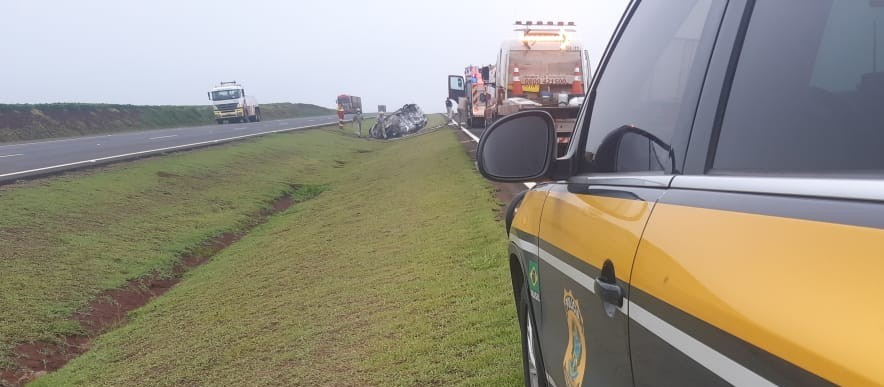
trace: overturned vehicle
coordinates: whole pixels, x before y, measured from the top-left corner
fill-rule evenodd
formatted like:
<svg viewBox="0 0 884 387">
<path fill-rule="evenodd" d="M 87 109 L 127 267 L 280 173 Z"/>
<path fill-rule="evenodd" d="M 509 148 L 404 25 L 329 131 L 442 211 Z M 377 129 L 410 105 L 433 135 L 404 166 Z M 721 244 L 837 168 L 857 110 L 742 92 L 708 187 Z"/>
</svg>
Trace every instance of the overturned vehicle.
<svg viewBox="0 0 884 387">
<path fill-rule="evenodd" d="M 401 108 L 390 114 L 386 114 L 382 117 L 378 116 L 378 122 L 371 128 L 369 133 L 370 137 L 378 139 L 385 139 L 399 137 L 418 132 L 425 127 L 427 123 L 427 119 L 418 105 L 414 104 L 406 104 Z"/>
</svg>

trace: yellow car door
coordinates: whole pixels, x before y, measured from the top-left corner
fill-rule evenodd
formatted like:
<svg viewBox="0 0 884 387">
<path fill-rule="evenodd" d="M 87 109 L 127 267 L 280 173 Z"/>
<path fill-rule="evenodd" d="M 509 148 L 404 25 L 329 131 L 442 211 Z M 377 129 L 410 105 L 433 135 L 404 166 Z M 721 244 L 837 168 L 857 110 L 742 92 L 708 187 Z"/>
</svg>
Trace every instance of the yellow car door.
<svg viewBox="0 0 884 387">
<path fill-rule="evenodd" d="M 702 83 L 715 40 L 713 33 L 721 22 L 726 4 L 725 0 L 696 0 L 678 1 L 646 0 L 635 4 L 628 10 L 622 27 L 598 73 L 569 152 L 559 163 L 572 163 L 577 171 L 567 179 L 550 184 L 540 220 L 537 240 L 539 253 L 540 308 L 535 308 L 544 368 L 551 385 L 559 386 L 633 386 L 633 361 L 630 354 L 629 296 L 634 258 L 647 223 L 657 203 L 681 168 Z"/>
<path fill-rule="evenodd" d="M 631 355 L 636 385 L 859 386 L 884 385 L 880 354 L 884 351 L 884 313 L 879 306 L 884 292 L 884 151 L 884 76 L 880 46 L 883 4 L 877 1 L 731 0 L 718 39 L 696 117 L 683 176 L 676 176 L 653 210 L 634 263 L 629 302 Z"/>
</svg>

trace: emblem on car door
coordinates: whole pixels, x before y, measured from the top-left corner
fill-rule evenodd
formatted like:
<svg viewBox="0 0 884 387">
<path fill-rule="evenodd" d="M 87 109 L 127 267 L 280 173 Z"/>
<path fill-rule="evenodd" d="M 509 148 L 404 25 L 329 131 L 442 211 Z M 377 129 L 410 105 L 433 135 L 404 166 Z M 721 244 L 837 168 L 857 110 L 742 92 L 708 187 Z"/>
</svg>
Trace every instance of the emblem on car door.
<svg viewBox="0 0 884 387">
<path fill-rule="evenodd" d="M 580 310 L 579 302 L 573 295 L 571 291 L 565 289 L 563 299 L 565 310 L 568 333 L 568 341 L 563 362 L 563 370 L 567 387 L 580 387 L 584 378 L 586 359 L 585 339 L 582 316 Z"/>
<path fill-rule="evenodd" d="M 537 301 L 540 301 L 540 291 L 539 274 L 538 265 L 537 261 L 529 260 L 528 280 L 529 284 L 529 288 L 531 297 Z"/>
</svg>

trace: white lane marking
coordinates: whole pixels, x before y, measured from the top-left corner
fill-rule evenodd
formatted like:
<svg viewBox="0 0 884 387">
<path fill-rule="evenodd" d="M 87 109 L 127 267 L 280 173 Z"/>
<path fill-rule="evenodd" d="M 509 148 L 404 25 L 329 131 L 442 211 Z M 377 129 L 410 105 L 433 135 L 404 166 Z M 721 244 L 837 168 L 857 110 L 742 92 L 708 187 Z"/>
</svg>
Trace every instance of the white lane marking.
<svg viewBox="0 0 884 387">
<path fill-rule="evenodd" d="M 480 140 L 480 138 L 476 136 L 468 130 L 463 126 L 459 124 L 457 124 L 460 129 L 470 137 L 474 141 L 478 143 Z M 524 185 L 529 189 L 533 188 L 536 184 L 537 183 L 531 182 L 526 182 L 522 184 Z"/>
<path fill-rule="evenodd" d="M 281 129 L 243 135 L 193 143 L 154 149 L 110 156 L 94 159 L 55 165 L 27 170 L 8 173 L 0 174 L 0 178 L 8 177 L 38 172 L 90 163 L 146 154 L 171 150 L 185 149 L 189 147 L 227 142 L 240 139 L 270 134 L 303 129 L 307 129 L 325 126 L 329 124 L 321 124 L 317 125 L 310 125 L 298 127 Z"/>
<path fill-rule="evenodd" d="M 148 140 L 155 140 L 159 139 L 170 138 L 176 137 L 179 135 L 168 135 L 166 136 L 161 136 L 149 138 Z"/>
<path fill-rule="evenodd" d="M 777 386 L 771 382 L 740 364 L 675 327 L 628 299 L 624 299 L 624 307 L 619 308 L 620 312 L 657 336 L 696 362 L 734 386 Z M 537 253 L 541 259 L 591 292 L 595 295 L 594 284 L 595 280 L 530 242 L 511 235 L 510 240 L 523 250 Z"/>
<path fill-rule="evenodd" d="M 29 142 L 14 144 L 0 145 L 0 148 L 4 148 L 22 146 L 30 145 L 35 144 L 43 144 L 54 143 L 74 141 L 86 139 L 90 137 L 81 137 L 77 138 L 72 138 L 56 140 L 52 140 L 33 142 Z M 96 138 L 100 136 L 92 136 L 92 138 Z M 104 137 L 103 135 L 99 137 Z"/>
<path fill-rule="evenodd" d="M 10 154 L 8 155 L 0 155 L 0 158 L 4 158 L 13 157 L 23 156 L 23 154 Z"/>
<path fill-rule="evenodd" d="M 236 127 L 231 130 L 236 131 L 247 129 L 244 127 Z"/>
<path fill-rule="evenodd" d="M 459 124 L 458 123 L 458 127 L 465 133 L 474 141 L 478 143 L 480 140 L 481 139 L 468 130 L 463 126 Z"/>
<path fill-rule="evenodd" d="M 75 141 L 80 141 L 89 142 L 90 139 L 96 139 L 115 136 L 115 134 L 108 134 L 104 135 L 95 135 L 79 137 L 68 138 L 53 140 L 47 140 L 39 141 L 27 142 L 12 144 L 0 145 L 0 148 L 4 148 L 24 146 L 37 145 L 66 142 Z M 117 133 L 120 135 L 124 135 L 138 133 L 134 132 L 132 133 Z M 168 130 L 172 130 L 176 128 L 172 128 L 170 129 L 162 129 L 163 131 Z"/>
</svg>

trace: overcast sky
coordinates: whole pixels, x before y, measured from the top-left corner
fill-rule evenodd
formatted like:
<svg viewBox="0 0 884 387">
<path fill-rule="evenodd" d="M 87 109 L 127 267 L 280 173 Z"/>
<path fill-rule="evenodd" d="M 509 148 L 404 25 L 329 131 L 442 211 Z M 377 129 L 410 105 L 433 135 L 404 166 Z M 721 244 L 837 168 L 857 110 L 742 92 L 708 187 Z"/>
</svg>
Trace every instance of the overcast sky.
<svg viewBox="0 0 884 387">
<path fill-rule="evenodd" d="M 0 0 L 0 36 L 4 36 L 0 75 L 4 89 L 0 96 L 0 103 L 92 102 L 134 104 L 207 104 L 206 91 L 221 80 L 237 80 L 261 102 L 303 102 L 333 107 L 335 95 L 344 93 L 361 96 L 368 112 L 380 103 L 394 108 L 406 103 L 419 103 L 427 112 L 443 111 L 447 75 L 462 73 L 464 66 L 494 63 L 501 41 L 512 38 L 514 20 L 576 21 L 579 37 L 589 50 L 593 70 L 628 0 L 555 0 L 443 1 L 275 0 Z"/>
</svg>

